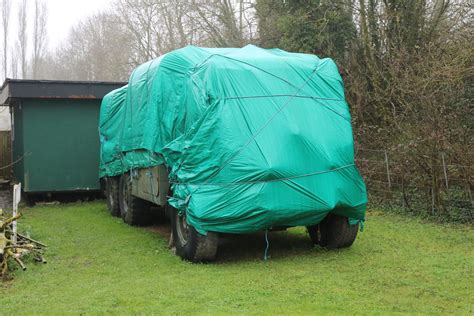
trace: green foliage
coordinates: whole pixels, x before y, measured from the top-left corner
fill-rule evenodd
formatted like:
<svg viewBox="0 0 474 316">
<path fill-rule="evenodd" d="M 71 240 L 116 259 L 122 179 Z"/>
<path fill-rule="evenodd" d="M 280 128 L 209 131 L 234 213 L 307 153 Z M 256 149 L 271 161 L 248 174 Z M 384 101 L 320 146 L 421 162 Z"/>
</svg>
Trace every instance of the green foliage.
<svg viewBox="0 0 474 316">
<path fill-rule="evenodd" d="M 185 263 L 169 252 L 166 238 L 155 229 L 130 227 L 107 213 L 105 202 L 88 203 L 38 207 L 24 210 L 25 217 L 21 223 L 34 228 L 33 236 L 45 242 L 49 247 L 46 253 L 47 265 L 28 265 L 28 271 L 15 271 L 13 280 L 2 284 L 0 288 L 0 303 L 4 315 L 57 314 L 253 314 L 375 314 L 408 313 L 441 314 L 472 314 L 472 282 L 474 233 L 471 227 L 436 225 L 374 211 L 369 213 L 365 228 L 351 248 L 338 251 L 327 251 L 311 245 L 304 229 L 298 228 L 270 234 L 270 261 L 262 261 L 265 244 L 263 234 L 229 237 L 221 245 L 216 263 L 204 265 Z"/>
<path fill-rule="evenodd" d="M 277 0 L 259 0 L 256 5 L 259 22 L 261 44 L 265 47 L 276 47 L 291 51 L 313 53 L 322 56 L 330 56 L 341 62 L 351 42 L 356 36 L 355 25 L 352 19 L 351 10 L 346 1 L 337 1 L 317 0 L 303 1 L 291 0 L 287 1 Z"/>
<path fill-rule="evenodd" d="M 474 69 L 472 56 L 474 51 L 473 5 L 468 3 L 442 0 L 388 0 L 304 1 L 258 0 L 257 5 L 261 44 L 265 46 L 278 46 L 282 49 L 313 53 L 334 58 L 344 73 L 347 100 L 351 107 L 356 144 L 362 149 L 389 150 L 396 174 L 395 181 L 406 187 L 419 188 L 422 193 L 405 190 L 404 199 L 410 202 L 405 209 L 451 220 L 473 221 L 473 204 L 452 207 L 453 196 L 443 182 L 442 155 L 450 166 L 448 176 L 461 182 L 465 194 L 461 199 L 472 200 L 474 169 L 472 165 L 474 125 L 474 109 L 472 105 Z M 384 201 L 388 205 L 393 204 L 392 196 L 388 196 Z M 386 181 L 382 178 L 375 181 Z"/>
</svg>

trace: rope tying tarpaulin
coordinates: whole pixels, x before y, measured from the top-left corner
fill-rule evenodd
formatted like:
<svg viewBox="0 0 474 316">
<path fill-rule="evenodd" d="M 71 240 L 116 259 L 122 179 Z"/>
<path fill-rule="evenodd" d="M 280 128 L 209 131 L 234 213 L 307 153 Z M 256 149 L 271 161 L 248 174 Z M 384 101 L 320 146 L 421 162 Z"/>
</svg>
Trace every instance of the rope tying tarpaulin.
<svg viewBox="0 0 474 316">
<path fill-rule="evenodd" d="M 211 231 L 231 233 L 246 233 L 281 226 L 305 226 L 317 224 L 330 212 L 348 217 L 352 224 L 364 219 L 367 200 L 365 184 L 354 163 L 354 149 L 349 109 L 345 100 L 343 83 L 336 66 L 330 58 L 321 59 L 311 54 L 290 53 L 277 49 L 262 49 L 251 45 L 241 48 L 202 48 L 190 46 L 168 53 L 138 67 L 134 70 L 126 87 L 112 92 L 104 98 L 101 109 L 100 122 L 101 150 L 100 177 L 119 175 L 134 168 L 143 168 L 166 164 L 173 195 L 168 202 L 186 216 L 187 222 L 201 232 Z"/>
</svg>

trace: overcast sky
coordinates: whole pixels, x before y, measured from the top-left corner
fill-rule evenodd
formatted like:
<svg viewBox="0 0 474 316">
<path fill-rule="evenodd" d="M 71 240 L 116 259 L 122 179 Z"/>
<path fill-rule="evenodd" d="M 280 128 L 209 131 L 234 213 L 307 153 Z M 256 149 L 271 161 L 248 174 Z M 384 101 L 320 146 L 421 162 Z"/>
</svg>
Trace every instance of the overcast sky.
<svg viewBox="0 0 474 316">
<path fill-rule="evenodd" d="M 100 11 L 108 10 L 112 5 L 115 0 L 45 0 L 48 9 L 47 22 L 47 50 L 52 51 L 66 38 L 72 26 L 73 26 L 86 17 Z M 8 47 L 9 61 L 11 61 L 18 38 L 18 11 L 21 0 L 12 0 L 9 18 L 10 19 L 8 33 Z M 27 54 L 31 56 L 32 50 L 32 35 L 34 4 L 34 0 L 27 0 L 28 9 L 27 14 L 28 32 L 27 36 L 28 40 L 27 50 Z M 3 67 L 0 66 L 0 86 L 3 81 Z M 3 28 L 0 32 L 3 35 Z M 10 64 L 8 67 L 10 73 Z"/>
<path fill-rule="evenodd" d="M 49 48 L 55 48 L 61 41 L 65 39 L 71 27 L 83 18 L 98 11 L 106 9 L 112 5 L 113 0 L 45 0 L 48 7 L 48 44 Z M 13 0 L 10 16 L 10 22 L 9 38 L 15 41 L 17 32 L 17 5 L 20 0 Z M 0 130 L 10 130 L 10 121 L 9 112 L 0 107 Z M 34 0 L 27 0 L 29 5 L 28 20 L 29 33 L 31 28 L 33 22 L 32 15 L 34 4 Z M 3 76 L 0 80 L 0 86 L 3 81 Z M 28 35 L 31 41 L 31 33 Z"/>
<path fill-rule="evenodd" d="M 48 7 L 48 48 L 55 48 L 61 41 L 65 39 L 71 27 L 87 16 L 102 10 L 106 10 L 111 7 L 114 0 L 45 0 Z M 10 15 L 10 21 L 9 38 L 14 41 L 16 40 L 17 32 L 17 21 L 19 0 L 13 0 Z M 27 0 L 28 6 L 28 36 L 31 41 L 31 31 L 33 19 L 34 0 Z"/>
<path fill-rule="evenodd" d="M 66 37 L 70 28 L 81 19 L 103 9 L 106 9 L 111 6 L 113 0 L 46 0 L 48 7 L 48 31 L 50 47 L 54 47 L 58 45 L 62 39 Z M 32 3 L 29 5 L 33 5 L 33 1 L 29 0 Z"/>
</svg>

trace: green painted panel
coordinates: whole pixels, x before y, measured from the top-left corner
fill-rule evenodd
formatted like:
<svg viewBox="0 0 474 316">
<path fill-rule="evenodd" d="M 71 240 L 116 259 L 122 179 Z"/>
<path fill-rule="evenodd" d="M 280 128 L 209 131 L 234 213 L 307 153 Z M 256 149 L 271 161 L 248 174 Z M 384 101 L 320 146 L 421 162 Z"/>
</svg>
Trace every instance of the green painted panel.
<svg viewBox="0 0 474 316">
<path fill-rule="evenodd" d="M 22 105 L 23 119 L 24 184 L 24 191 L 29 192 L 42 192 L 80 190 L 99 190 L 98 170 L 99 141 L 97 128 L 100 104 L 100 100 L 82 100 L 66 99 L 48 100 L 32 99 L 23 101 Z"/>
</svg>

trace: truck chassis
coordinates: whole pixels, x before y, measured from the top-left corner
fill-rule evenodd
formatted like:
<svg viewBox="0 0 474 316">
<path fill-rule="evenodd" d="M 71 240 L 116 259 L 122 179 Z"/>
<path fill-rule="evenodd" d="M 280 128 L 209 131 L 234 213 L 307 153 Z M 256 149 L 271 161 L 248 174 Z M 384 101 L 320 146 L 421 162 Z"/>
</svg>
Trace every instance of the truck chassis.
<svg viewBox="0 0 474 316">
<path fill-rule="evenodd" d="M 170 246 L 182 259 L 194 262 L 206 262 L 214 260 L 217 252 L 219 237 L 218 232 L 208 232 L 204 235 L 200 233 L 186 221 L 186 214 L 181 214 L 168 203 L 168 197 L 171 193 L 168 178 L 168 172 L 164 164 L 149 168 L 134 169 L 119 176 L 105 177 L 105 191 L 108 209 L 112 216 L 120 216 L 127 224 L 135 226 L 142 226 L 150 224 L 157 216 L 166 216 L 170 218 L 171 228 Z M 353 243 L 357 235 L 359 225 L 350 225 L 348 218 L 330 213 L 317 225 L 307 226 L 308 233 L 313 244 L 330 249 L 350 247 Z"/>
</svg>

